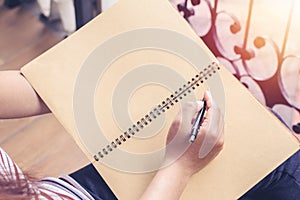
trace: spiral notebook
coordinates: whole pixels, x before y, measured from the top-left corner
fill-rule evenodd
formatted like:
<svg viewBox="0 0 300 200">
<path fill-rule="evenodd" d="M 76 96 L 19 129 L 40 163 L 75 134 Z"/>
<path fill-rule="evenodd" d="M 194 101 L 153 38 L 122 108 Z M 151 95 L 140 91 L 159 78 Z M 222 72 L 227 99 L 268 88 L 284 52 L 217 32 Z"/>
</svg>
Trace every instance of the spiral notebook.
<svg viewBox="0 0 300 200">
<path fill-rule="evenodd" d="M 225 146 L 220 155 L 201 171 L 192 177 L 181 198 L 182 199 L 237 199 L 269 173 L 299 149 L 299 143 L 282 124 L 251 95 L 224 67 L 220 66 L 217 60 L 186 22 L 167 0 L 119 0 L 116 4 L 69 37 L 45 53 L 22 68 L 22 72 L 61 123 L 81 148 L 119 199 L 138 199 L 154 176 L 157 168 L 162 164 L 168 127 L 184 102 L 202 98 L 204 91 L 209 89 L 224 115 Z"/>
<path fill-rule="evenodd" d="M 198 73 L 188 81 L 160 102 L 160 104 L 153 104 L 153 108 L 143 116 L 135 123 L 129 122 L 128 125 L 120 129 L 122 131 L 120 135 L 112 140 L 108 141 L 107 145 L 104 145 L 103 148 L 99 148 L 99 143 L 94 145 L 98 147 L 98 151 L 92 155 L 95 161 L 99 161 L 105 157 L 112 161 L 122 159 L 120 153 L 115 153 L 116 158 L 111 155 L 117 149 L 122 146 L 121 145 L 130 140 L 134 137 L 145 136 L 150 137 L 146 134 L 152 134 L 151 137 L 159 131 L 152 129 L 156 126 L 155 123 L 163 117 L 163 115 L 173 109 L 176 105 L 188 100 L 195 101 L 200 99 L 193 98 L 191 94 L 196 90 L 199 94 L 198 88 L 202 84 L 204 85 L 207 79 L 215 74 L 220 69 L 217 63 L 213 62 Z M 86 138 L 86 147 L 89 148 L 90 146 L 88 143 L 92 142 L 89 137 L 82 135 L 81 138 Z M 149 66 L 146 66 L 154 72 L 158 72 Z M 146 143 L 150 142 L 152 141 L 146 138 Z M 164 156 L 164 151 L 162 151 L 160 156 Z M 142 166 L 147 162 L 141 162 Z M 135 173 L 139 171 L 129 171 Z M 165 141 L 165 139 L 160 139 L 161 141 Z M 132 142 L 134 146 L 136 141 Z M 96 134 L 93 138 L 97 138 Z M 121 169 L 125 166 L 120 166 Z M 114 97 L 118 100 L 120 98 Z M 153 160 L 147 160 L 149 161 L 153 162 Z M 116 114 L 120 113 L 116 111 Z M 137 152 L 141 152 L 138 149 Z M 159 156 L 156 153 L 155 156 Z M 141 168 L 147 171 L 145 168 Z M 160 164 L 157 166 L 160 167 Z M 120 118 L 125 116 L 121 116 Z M 152 128 L 148 128 L 152 126 Z"/>
</svg>

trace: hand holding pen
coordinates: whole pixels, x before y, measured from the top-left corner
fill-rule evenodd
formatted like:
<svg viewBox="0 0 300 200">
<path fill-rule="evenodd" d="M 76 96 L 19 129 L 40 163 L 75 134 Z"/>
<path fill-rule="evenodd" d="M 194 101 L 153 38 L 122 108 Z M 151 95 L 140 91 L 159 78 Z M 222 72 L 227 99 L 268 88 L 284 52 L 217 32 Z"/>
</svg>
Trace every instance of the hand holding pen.
<svg viewBox="0 0 300 200">
<path fill-rule="evenodd" d="M 206 92 L 203 99 L 203 107 L 199 104 L 192 102 L 183 105 L 181 111 L 174 120 L 169 130 L 169 133 L 167 139 L 167 154 L 174 156 L 174 151 L 176 155 L 182 151 L 178 159 L 174 164 L 191 175 L 198 171 L 208 164 L 221 150 L 223 146 L 223 116 L 220 110 L 212 98 L 210 93 Z"/>
<path fill-rule="evenodd" d="M 206 102 L 204 98 L 202 101 L 203 102 L 203 106 L 198 113 L 196 118 L 193 124 L 191 131 L 190 142 L 193 143 L 197 137 L 202 121 L 206 110 Z"/>
</svg>

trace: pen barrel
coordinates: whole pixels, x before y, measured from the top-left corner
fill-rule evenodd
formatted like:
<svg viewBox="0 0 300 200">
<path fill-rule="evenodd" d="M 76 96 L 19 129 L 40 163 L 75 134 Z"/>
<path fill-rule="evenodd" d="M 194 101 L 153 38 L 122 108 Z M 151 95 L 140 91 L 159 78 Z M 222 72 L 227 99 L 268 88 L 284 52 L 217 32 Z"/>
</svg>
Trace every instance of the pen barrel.
<svg viewBox="0 0 300 200">
<path fill-rule="evenodd" d="M 197 115 L 194 123 L 192 127 L 190 135 L 191 135 L 189 140 L 192 144 L 194 142 L 196 138 L 201 125 L 201 123 L 203 119 L 206 107 L 206 102 L 207 101 L 203 100 L 204 106 L 203 104 L 202 110 L 201 108 Z"/>
</svg>

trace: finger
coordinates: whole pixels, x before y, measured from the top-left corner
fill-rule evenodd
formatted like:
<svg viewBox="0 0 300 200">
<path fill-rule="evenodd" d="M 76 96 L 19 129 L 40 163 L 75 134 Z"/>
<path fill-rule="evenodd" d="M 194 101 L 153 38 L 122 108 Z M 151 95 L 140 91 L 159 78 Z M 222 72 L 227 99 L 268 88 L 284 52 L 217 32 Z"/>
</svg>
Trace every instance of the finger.
<svg viewBox="0 0 300 200">
<path fill-rule="evenodd" d="M 207 102 L 207 108 L 206 119 L 207 117 L 209 122 L 214 128 L 214 126 L 218 126 L 220 124 L 221 116 L 221 112 L 218 106 L 215 102 L 211 95 L 210 91 L 206 91 L 204 97 L 204 98 Z"/>
<path fill-rule="evenodd" d="M 188 102 L 183 105 L 181 110 L 182 114 L 181 116 L 183 120 L 182 121 L 182 125 L 184 128 L 188 128 L 190 129 L 192 125 L 192 120 L 197 112 L 198 110 L 198 104 L 194 102 Z"/>
<path fill-rule="evenodd" d="M 167 137 L 167 141 L 169 152 L 171 152 L 171 157 L 174 156 L 182 154 L 188 147 L 190 145 L 189 140 L 191 128 L 192 124 L 191 123 L 193 117 L 197 111 L 198 109 L 198 104 L 195 102 L 188 102 L 184 104 L 183 105 L 181 109 L 181 110 L 175 119 L 172 123 L 170 130 L 169 128 L 169 133 Z"/>
<path fill-rule="evenodd" d="M 174 137 L 177 133 L 178 132 L 181 125 L 182 118 L 182 114 L 181 110 L 180 110 L 172 122 L 168 132 L 167 139 L 167 144 L 172 140 L 173 140 Z"/>
<path fill-rule="evenodd" d="M 204 94 L 204 97 L 203 98 L 206 102 L 206 111 L 205 118 L 209 118 L 211 110 L 211 109 L 215 108 L 213 106 L 213 99 L 211 93 L 208 91 L 207 90 Z"/>
<path fill-rule="evenodd" d="M 211 154 L 216 154 L 216 155 L 223 149 L 224 143 L 224 130 L 222 129 L 221 131 L 218 139 L 217 142 L 214 147 L 211 151 L 211 153 L 210 151 L 207 155 L 208 158 L 210 155 Z"/>
<path fill-rule="evenodd" d="M 211 161 L 212 160 L 221 152 L 223 146 L 223 142 L 221 145 L 216 145 L 207 155 L 203 157 L 199 157 L 199 159 L 203 159 L 207 160 L 207 162 Z"/>
<path fill-rule="evenodd" d="M 207 90 L 204 94 L 204 99 L 206 102 L 207 106 L 207 110 L 212 107 L 213 102 L 211 101 L 213 101 L 212 96 L 210 92 L 210 91 Z"/>
<path fill-rule="evenodd" d="M 204 104 L 204 102 L 202 101 L 196 101 L 196 102 L 198 106 L 198 110 L 197 108 L 198 111 L 203 108 Z"/>
<path fill-rule="evenodd" d="M 216 104 L 215 104 L 210 92 L 206 92 L 205 97 L 204 97 L 209 102 L 207 102 L 210 107 L 208 109 L 206 119 L 203 121 L 202 126 L 202 131 L 200 128 L 201 134 L 205 134 L 204 140 L 200 148 L 199 153 L 199 158 L 203 158 L 207 156 L 214 149 L 215 145 L 219 143 L 219 140 L 223 132 L 224 123 L 223 116 L 220 110 Z"/>
<path fill-rule="evenodd" d="M 209 152 L 213 150 L 216 146 L 219 146 L 219 144 L 222 144 L 224 139 L 223 136 L 223 124 L 221 124 L 215 127 L 209 127 L 207 132 L 206 133 L 202 144 L 199 151 L 199 158 L 203 158 L 208 155 Z"/>
<path fill-rule="evenodd" d="M 198 105 L 197 112 L 198 112 L 203 108 L 204 104 L 204 102 L 202 101 L 196 101 L 197 105 Z M 196 117 L 198 115 L 194 115 L 194 116 L 191 122 L 193 125 L 195 123 Z"/>
<path fill-rule="evenodd" d="M 192 125 L 191 121 L 192 122 L 193 117 L 201 105 L 201 103 L 190 102 L 186 102 L 188 103 L 183 104 L 182 108 L 177 115 L 173 121 L 169 129 L 169 133 L 167 139 L 167 141 L 171 141 L 177 133 L 179 130 L 183 135 L 187 135 L 190 131 Z M 202 106 L 203 106 L 203 102 L 202 101 Z"/>
</svg>

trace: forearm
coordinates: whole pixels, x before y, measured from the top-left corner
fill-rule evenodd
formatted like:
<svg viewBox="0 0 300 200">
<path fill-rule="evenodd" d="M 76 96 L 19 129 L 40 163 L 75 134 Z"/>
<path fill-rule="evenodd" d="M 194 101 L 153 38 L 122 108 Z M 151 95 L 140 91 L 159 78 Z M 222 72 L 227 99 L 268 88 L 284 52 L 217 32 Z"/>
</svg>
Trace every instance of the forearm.
<svg viewBox="0 0 300 200">
<path fill-rule="evenodd" d="M 159 170 L 147 188 L 140 200 L 150 200 L 154 199 L 161 200 L 159 199 L 166 200 L 175 200 L 179 199 L 183 191 L 186 186 L 190 176 L 188 175 L 187 175 L 176 163 L 172 165 L 163 169 Z"/>
<path fill-rule="evenodd" d="M 21 75 L 19 71 L 0 71 L 0 119 L 16 118 L 25 117 L 42 114 L 50 112 L 48 108 L 36 93 L 26 79 Z"/>
</svg>

